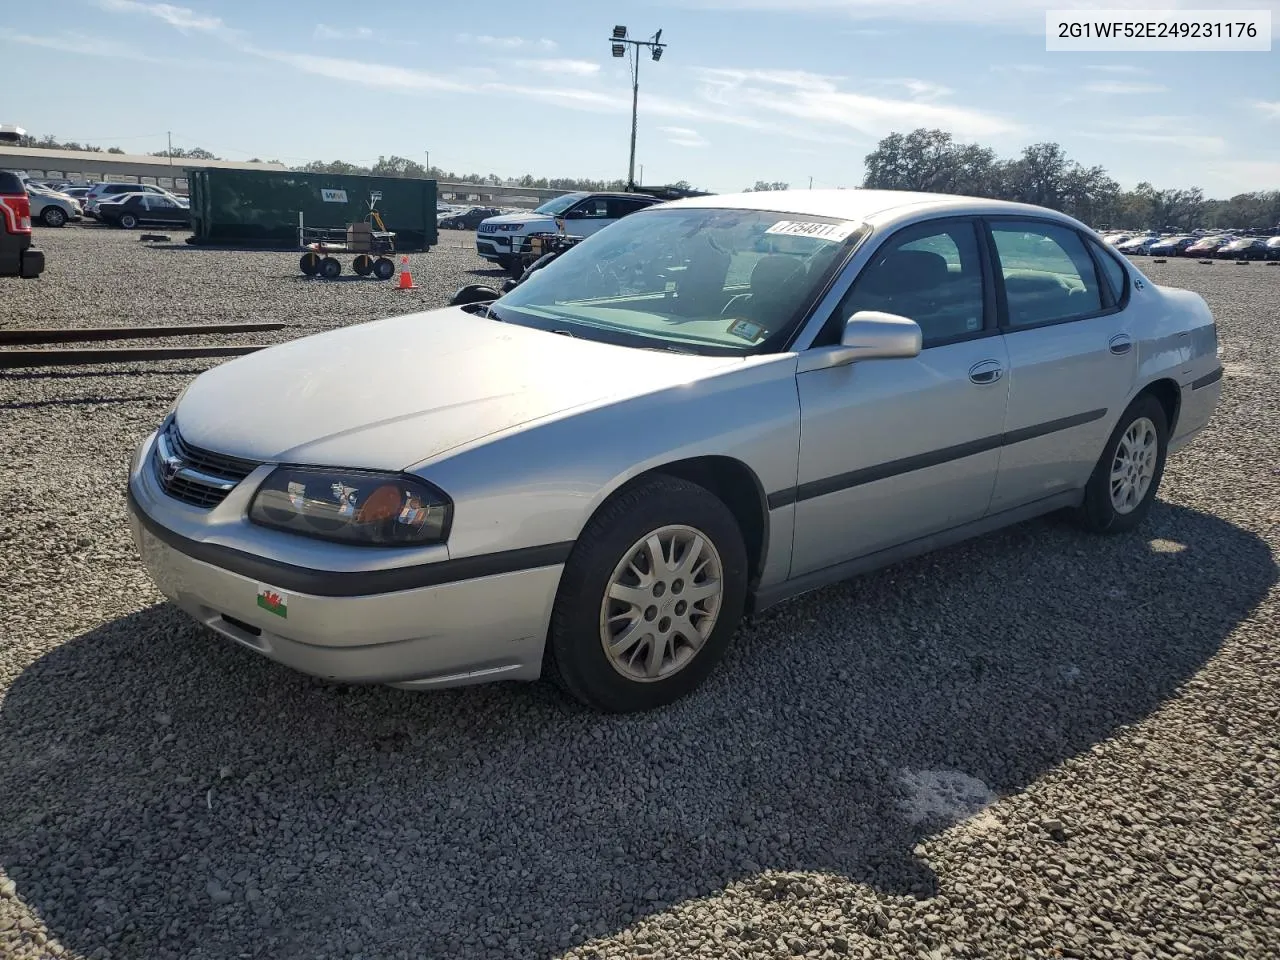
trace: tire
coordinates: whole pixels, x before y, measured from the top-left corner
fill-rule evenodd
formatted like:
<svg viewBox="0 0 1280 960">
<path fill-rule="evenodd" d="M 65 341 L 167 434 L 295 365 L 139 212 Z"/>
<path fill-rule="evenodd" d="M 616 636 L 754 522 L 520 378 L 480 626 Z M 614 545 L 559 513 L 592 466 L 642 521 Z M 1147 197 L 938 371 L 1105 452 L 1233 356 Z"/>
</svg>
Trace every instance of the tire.
<svg viewBox="0 0 1280 960">
<path fill-rule="evenodd" d="M 133 229 L 139 224 L 136 216 L 130 213 L 123 213 L 117 221 L 120 227 L 124 229 Z"/>
<path fill-rule="evenodd" d="M 314 276 L 319 272 L 320 258 L 316 252 L 307 252 L 302 255 L 299 263 L 302 273 L 308 276 Z"/>
<path fill-rule="evenodd" d="M 361 277 L 369 276 L 372 272 L 373 268 L 373 260 L 368 254 L 360 254 L 354 258 L 352 266 L 354 272 Z"/>
<path fill-rule="evenodd" d="M 607 502 L 587 524 L 566 564 L 554 605 L 545 656 L 545 673 L 582 704 L 602 712 L 623 713 L 653 709 L 684 697 L 698 687 L 720 661 L 742 618 L 746 594 L 748 565 L 743 536 L 729 508 L 705 488 L 678 478 L 659 475 L 643 480 Z M 650 588 L 644 581 L 653 574 L 645 541 L 658 534 L 664 559 L 670 555 L 688 559 L 700 536 L 703 541 L 692 572 L 669 572 Z M 616 637 L 630 633 L 637 639 L 614 659 L 605 651 L 605 634 Z M 617 589 L 655 600 L 645 608 L 625 600 L 608 600 L 606 590 L 615 582 Z M 688 602 L 680 597 L 715 580 L 718 565 L 720 593 Z M 648 652 L 660 653 L 654 678 L 642 679 Z"/>
<path fill-rule="evenodd" d="M 379 257 L 373 262 L 372 271 L 376 279 L 385 281 L 391 279 L 395 271 L 395 266 L 391 259 L 384 257 Z"/>
<path fill-rule="evenodd" d="M 327 256 L 321 259 L 319 266 L 319 275 L 326 279 L 335 279 L 341 275 L 342 268 L 340 263 L 336 258 Z"/>
<path fill-rule="evenodd" d="M 1166 460 L 1169 428 L 1164 408 L 1154 396 L 1146 393 L 1136 398 L 1120 417 L 1087 484 L 1084 502 L 1075 512 L 1077 522 L 1092 533 L 1113 534 L 1128 532 L 1141 524 L 1149 512 L 1158 490 Z M 1123 443 L 1126 450 L 1133 449 L 1134 430 L 1141 434 L 1144 424 L 1153 434 L 1154 449 L 1147 450 L 1150 474 L 1145 490 L 1138 494 L 1141 484 L 1125 486 L 1124 480 L 1118 481 L 1117 495 L 1113 497 L 1113 472 L 1121 468 L 1118 457 Z M 1122 507 L 1123 493 L 1130 489 L 1138 498 Z M 1139 462 L 1128 475 L 1142 477 L 1146 472 Z"/>
<path fill-rule="evenodd" d="M 51 205 L 45 207 L 42 212 L 40 218 L 42 223 L 46 226 L 53 228 L 63 227 L 66 223 L 68 218 L 66 213 L 61 208 Z"/>
</svg>

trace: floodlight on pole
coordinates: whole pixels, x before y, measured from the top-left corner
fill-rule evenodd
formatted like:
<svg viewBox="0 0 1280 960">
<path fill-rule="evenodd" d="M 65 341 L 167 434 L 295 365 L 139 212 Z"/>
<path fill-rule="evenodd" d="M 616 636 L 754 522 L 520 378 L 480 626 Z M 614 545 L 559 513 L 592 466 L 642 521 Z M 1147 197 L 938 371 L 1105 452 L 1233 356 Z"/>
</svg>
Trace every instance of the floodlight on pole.
<svg viewBox="0 0 1280 960">
<path fill-rule="evenodd" d="M 625 55 L 627 46 L 633 47 L 631 60 L 633 87 L 633 101 L 632 124 L 628 181 L 628 189 L 635 190 L 635 156 L 638 121 L 638 95 L 639 47 L 648 47 L 652 58 L 657 63 L 661 58 L 666 45 L 660 42 L 662 33 L 660 28 L 650 40 L 642 41 L 629 39 L 627 27 L 622 25 L 615 25 L 610 38 L 612 56 L 617 59 Z"/>
</svg>

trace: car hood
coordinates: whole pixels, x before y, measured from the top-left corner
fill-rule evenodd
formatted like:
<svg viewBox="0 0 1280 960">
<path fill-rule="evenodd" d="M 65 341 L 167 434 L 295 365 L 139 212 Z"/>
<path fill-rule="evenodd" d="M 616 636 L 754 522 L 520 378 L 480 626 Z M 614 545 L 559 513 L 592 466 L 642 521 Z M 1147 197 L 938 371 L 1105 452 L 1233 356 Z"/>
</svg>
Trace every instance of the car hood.
<svg viewBox="0 0 1280 960">
<path fill-rule="evenodd" d="M 530 212 L 495 216 L 484 219 L 481 223 L 499 225 L 497 224 L 545 225 L 552 229 L 555 229 L 555 219 L 549 215 L 537 214 Z"/>
<path fill-rule="evenodd" d="M 597 401 L 633 396 L 684 383 L 743 362 L 735 357 L 709 357 L 615 346 L 484 319 L 454 307 L 361 324 L 303 338 L 235 359 L 197 376 L 182 396 L 175 414 L 185 441 L 210 451 L 254 460 L 401 470 L 458 446 L 519 425 Z"/>
</svg>

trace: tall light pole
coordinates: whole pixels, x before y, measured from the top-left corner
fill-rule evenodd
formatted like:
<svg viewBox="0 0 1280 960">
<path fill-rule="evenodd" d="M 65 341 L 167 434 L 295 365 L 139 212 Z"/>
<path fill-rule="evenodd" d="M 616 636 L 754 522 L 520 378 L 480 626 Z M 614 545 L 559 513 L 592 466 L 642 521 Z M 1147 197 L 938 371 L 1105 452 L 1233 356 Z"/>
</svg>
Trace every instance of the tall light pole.
<svg viewBox="0 0 1280 960">
<path fill-rule="evenodd" d="M 633 105 L 628 182 L 628 189 L 635 190 L 635 154 L 638 119 L 638 78 L 640 57 L 639 52 L 641 47 L 648 48 L 655 63 L 661 59 L 665 46 L 660 41 L 662 30 L 658 30 L 654 36 L 648 40 L 635 40 L 628 37 L 627 26 L 617 25 L 613 29 L 610 41 L 613 58 L 621 58 L 627 54 L 630 46 L 633 86 Z"/>
</svg>

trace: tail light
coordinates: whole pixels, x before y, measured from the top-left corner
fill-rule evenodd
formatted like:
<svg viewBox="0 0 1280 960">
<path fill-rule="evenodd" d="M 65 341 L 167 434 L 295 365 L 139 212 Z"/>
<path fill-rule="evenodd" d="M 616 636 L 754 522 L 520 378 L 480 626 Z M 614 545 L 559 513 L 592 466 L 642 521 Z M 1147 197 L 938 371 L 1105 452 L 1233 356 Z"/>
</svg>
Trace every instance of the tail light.
<svg viewBox="0 0 1280 960">
<path fill-rule="evenodd" d="M 15 234 L 28 234 L 32 232 L 29 197 L 25 193 L 13 195 L 0 195 L 0 215 L 3 215 L 5 228 L 8 233 Z"/>
</svg>

